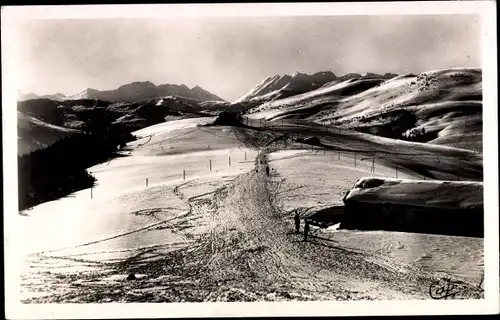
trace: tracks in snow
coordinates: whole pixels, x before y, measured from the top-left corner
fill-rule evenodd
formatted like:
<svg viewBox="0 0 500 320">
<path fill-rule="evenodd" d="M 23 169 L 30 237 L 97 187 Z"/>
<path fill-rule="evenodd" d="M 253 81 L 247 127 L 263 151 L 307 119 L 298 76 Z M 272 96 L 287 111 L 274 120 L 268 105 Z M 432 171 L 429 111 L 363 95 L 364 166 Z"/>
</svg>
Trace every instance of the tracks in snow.
<svg viewBox="0 0 500 320">
<path fill-rule="evenodd" d="M 116 272 L 134 272 L 148 275 L 149 281 L 131 284 L 105 283 L 99 288 L 115 301 L 127 302 L 232 301 L 295 300 L 417 299 L 428 298 L 428 288 L 433 279 L 400 272 L 391 265 L 383 266 L 362 253 L 350 251 L 320 239 L 304 243 L 301 234 L 293 234 L 293 225 L 287 212 L 283 212 L 277 200 L 282 179 L 274 173 L 268 178 L 263 167 L 267 164 L 266 149 L 261 152 L 255 162 L 255 170 L 238 176 L 230 186 L 221 187 L 214 192 L 188 197 L 181 189 L 195 182 L 191 180 L 176 186 L 172 192 L 190 207 L 182 218 L 191 219 L 207 228 L 188 246 L 172 252 L 164 253 L 158 261 L 145 261 L 130 259 L 121 263 Z M 76 301 L 101 302 L 107 296 L 90 298 L 81 291 L 76 291 Z M 134 295 L 129 295 L 124 292 L 114 297 L 111 293 L 124 286 L 130 290 L 134 288 Z M 60 295 L 55 297 L 31 301 L 67 300 L 66 296 Z M 238 137 L 245 139 L 239 131 L 235 129 Z M 171 223 L 177 228 L 178 224 Z"/>
</svg>

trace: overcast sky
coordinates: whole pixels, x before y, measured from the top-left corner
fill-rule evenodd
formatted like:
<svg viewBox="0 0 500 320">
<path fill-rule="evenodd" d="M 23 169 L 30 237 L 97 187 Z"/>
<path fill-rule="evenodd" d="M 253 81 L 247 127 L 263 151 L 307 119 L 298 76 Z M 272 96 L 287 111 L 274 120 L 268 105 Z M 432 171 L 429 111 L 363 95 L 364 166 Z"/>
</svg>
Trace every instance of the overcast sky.
<svg viewBox="0 0 500 320">
<path fill-rule="evenodd" d="M 156 84 L 185 84 L 190 87 L 197 85 L 228 100 L 233 100 L 244 94 L 267 76 L 278 74 L 291 74 L 297 71 L 308 73 L 329 70 L 339 75 L 351 72 L 402 73 L 417 72 L 452 67 L 481 67 L 481 44 L 480 21 L 477 16 L 371 16 L 285 17 L 191 18 L 141 19 L 34 20 L 24 23 L 18 30 L 17 56 L 21 91 L 25 93 L 48 94 L 59 92 L 70 96 L 88 87 L 100 90 L 108 90 L 133 81 L 151 81 Z"/>
</svg>

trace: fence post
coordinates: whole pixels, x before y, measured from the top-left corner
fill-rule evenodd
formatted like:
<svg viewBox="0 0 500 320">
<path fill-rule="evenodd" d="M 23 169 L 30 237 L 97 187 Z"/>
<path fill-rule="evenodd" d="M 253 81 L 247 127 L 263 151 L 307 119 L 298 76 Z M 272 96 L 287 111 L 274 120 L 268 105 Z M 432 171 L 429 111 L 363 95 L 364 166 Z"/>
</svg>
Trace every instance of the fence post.
<svg viewBox="0 0 500 320">
<path fill-rule="evenodd" d="M 212 170 L 212 160 L 209 160 L 209 166 L 211 172 Z"/>
<path fill-rule="evenodd" d="M 483 270 L 481 280 L 478 286 L 478 288 L 480 288 L 481 290 L 482 286 L 482 285 L 484 281 L 484 268 Z"/>
<path fill-rule="evenodd" d="M 183 170 L 183 180 L 185 180 L 185 170 Z"/>
<path fill-rule="evenodd" d="M 372 173 L 375 174 L 375 168 L 374 164 L 375 164 L 374 158 L 372 158 Z"/>
<path fill-rule="evenodd" d="M 91 194 L 91 199 L 93 199 L 93 187 L 90 188 Z"/>
<path fill-rule="evenodd" d="M 230 168 L 231 166 L 231 159 L 230 155 L 228 159 L 229 165 Z"/>
<path fill-rule="evenodd" d="M 147 177 L 145 181 L 146 183 L 146 187 L 148 187 L 148 179 Z"/>
</svg>

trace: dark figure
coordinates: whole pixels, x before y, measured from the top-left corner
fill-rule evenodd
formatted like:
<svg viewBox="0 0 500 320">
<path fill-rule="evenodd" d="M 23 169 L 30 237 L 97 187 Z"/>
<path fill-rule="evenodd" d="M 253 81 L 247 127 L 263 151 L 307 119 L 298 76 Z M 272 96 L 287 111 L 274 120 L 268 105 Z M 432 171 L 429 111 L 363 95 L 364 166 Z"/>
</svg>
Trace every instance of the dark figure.
<svg viewBox="0 0 500 320">
<path fill-rule="evenodd" d="M 297 210 L 294 217 L 295 223 L 296 234 L 297 233 L 299 233 L 300 227 L 300 217 L 298 212 Z"/>
<path fill-rule="evenodd" d="M 136 280 L 136 277 L 134 273 L 130 273 L 127 277 L 127 280 Z"/>
<path fill-rule="evenodd" d="M 304 232 L 304 241 L 307 241 L 307 237 L 309 232 L 309 223 L 306 219 L 305 221 Z"/>
<path fill-rule="evenodd" d="M 268 177 L 269 175 L 269 168 L 270 167 L 266 166 L 266 173 Z"/>
</svg>

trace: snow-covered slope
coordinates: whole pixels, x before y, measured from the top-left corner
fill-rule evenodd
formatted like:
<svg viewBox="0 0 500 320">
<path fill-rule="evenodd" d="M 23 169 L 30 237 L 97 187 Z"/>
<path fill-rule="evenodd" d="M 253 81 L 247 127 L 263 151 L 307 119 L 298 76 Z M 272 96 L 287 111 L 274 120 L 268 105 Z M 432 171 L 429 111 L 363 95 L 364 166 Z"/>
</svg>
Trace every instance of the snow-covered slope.
<svg viewBox="0 0 500 320">
<path fill-rule="evenodd" d="M 249 110 L 246 114 L 252 114 L 256 117 L 271 120 L 276 117 L 292 117 L 297 115 L 297 113 L 308 112 L 309 108 L 318 106 L 327 103 L 334 103 L 346 96 L 366 90 L 381 83 L 380 79 L 351 79 L 340 82 L 330 82 L 322 86 L 321 88 L 294 96 L 269 102 L 263 103 L 256 107 Z"/>
<path fill-rule="evenodd" d="M 359 78 L 355 77 L 344 81 L 325 84 L 321 88 L 291 97 L 263 103 L 247 111 L 253 117 L 271 120 L 279 118 L 300 118 L 319 123 L 353 129 L 364 132 L 392 138 L 434 143 L 482 151 L 482 73 L 480 68 L 454 68 L 427 72 L 417 75 L 410 74 L 397 76 L 388 80 L 367 73 Z"/>
<path fill-rule="evenodd" d="M 74 95 L 69 96 L 68 99 L 68 100 L 72 100 L 91 99 L 97 99 L 98 91 L 94 89 L 87 88 L 83 90 Z"/>
<path fill-rule="evenodd" d="M 253 168 L 253 161 L 245 161 L 245 151 L 249 160 L 255 158 L 257 151 L 242 148 L 240 142 L 229 128 L 201 128 L 196 125 L 211 122 L 215 118 L 195 118 L 163 123 L 134 132 L 139 139 L 128 144 L 131 154 L 126 157 L 119 157 L 109 162 L 96 165 L 88 169 L 98 180 L 98 185 L 93 188 L 93 197 L 91 198 L 89 189 L 77 191 L 72 196 L 41 204 L 32 208 L 26 212 L 30 217 L 23 217 L 23 238 L 26 242 L 22 249 L 30 253 L 76 245 L 101 239 L 123 233 L 123 238 L 104 243 L 110 249 L 134 249 L 154 244 L 169 243 L 171 235 L 164 229 L 142 230 L 141 227 L 159 222 L 158 217 L 171 218 L 189 211 L 189 207 L 180 196 L 190 197 L 212 191 L 238 175 Z M 161 212 L 154 215 L 141 215 L 140 211 L 159 207 Z M 142 231 L 146 236 L 136 239 L 131 235 L 127 237 L 125 233 L 134 230 Z M 55 231 L 59 222 L 67 226 L 59 232 Z M 228 165 L 228 156 L 233 156 L 231 166 Z M 145 178 L 149 178 L 148 188 L 144 186 Z M 212 171 L 209 170 L 209 159 L 212 159 Z M 89 249 L 100 248 L 99 243 Z M 182 179 L 184 169 L 186 180 Z"/>
<path fill-rule="evenodd" d="M 381 75 L 369 72 L 363 74 L 353 73 L 349 73 L 339 77 L 329 71 L 324 71 L 315 73 L 311 75 L 297 72 L 292 75 L 276 75 L 265 78 L 262 82 L 258 84 L 243 96 L 233 102 L 234 104 L 247 101 L 262 102 L 267 102 L 290 97 L 318 89 L 324 86 L 331 86 L 337 83 L 353 79 L 390 79 L 397 76 L 396 74 L 388 73 Z"/>
<path fill-rule="evenodd" d="M 265 78 L 261 83 L 258 84 L 243 96 L 233 102 L 236 103 L 246 101 L 256 97 L 272 93 L 277 91 L 288 85 L 291 78 L 289 75 L 279 76 L 281 75 L 276 75 Z"/>
<path fill-rule="evenodd" d="M 330 240 L 333 246 L 366 253 L 375 260 L 381 259 L 392 264 L 398 262 L 447 277 L 451 277 L 469 281 L 477 285 L 480 281 L 483 269 L 483 238 L 477 238 L 403 232 L 340 230 L 337 224 L 327 229 L 311 228 L 318 237 Z M 281 182 L 277 194 L 277 198 L 284 212 L 290 212 L 290 220 L 297 209 L 301 217 L 314 216 L 323 209 L 342 205 L 342 198 L 356 183 L 371 175 L 389 181 L 388 177 L 395 177 L 394 170 L 376 162 L 377 169 L 375 174 L 370 173 L 370 165 L 360 161 L 356 167 L 353 166 L 353 158 L 343 155 L 339 160 L 337 153 L 314 153 L 310 150 L 282 150 L 269 154 L 270 166 L 278 172 Z M 414 177 L 399 172 L 399 178 L 409 179 L 419 179 L 418 175 Z M 429 191 L 420 198 L 437 197 Z M 415 180 L 416 188 L 424 189 L 422 182 Z M 411 197 L 417 197 L 419 193 L 415 192 Z M 432 188 L 432 184 L 427 186 L 428 190 Z M 374 213 L 368 209 L 367 214 Z M 447 188 L 452 190 L 454 185 Z M 439 187 L 446 188 L 446 184 Z M 464 200 L 467 196 L 461 196 Z"/>
<path fill-rule="evenodd" d="M 18 111 L 17 117 L 18 133 L 18 154 L 23 154 L 28 153 L 37 149 L 45 147 L 66 136 L 79 132 L 78 130 L 62 127 L 45 122 L 34 117 L 26 115 Z"/>
<path fill-rule="evenodd" d="M 161 297 L 154 302 L 174 301 L 164 295 L 168 288 L 176 288 L 172 295 L 178 298 L 185 290 L 202 295 L 197 301 L 207 301 L 214 289 L 232 290 L 219 284 L 219 278 L 238 277 L 231 281 L 252 293 L 274 286 L 276 279 L 285 279 L 279 287 L 314 294 L 319 291 L 318 301 L 328 292 L 341 288 L 340 297 L 362 293 L 372 299 L 429 299 L 427 291 L 436 274 L 475 282 L 481 275 L 482 239 L 451 237 L 434 237 L 403 233 L 369 233 L 337 231 L 329 242 L 319 242 L 313 238 L 305 250 L 301 235 L 292 233 L 292 223 L 287 218 L 286 197 L 308 207 L 323 200 L 329 203 L 338 202 L 357 179 L 367 174 L 366 167 L 353 167 L 351 158 L 307 151 L 307 156 L 293 157 L 290 150 L 269 156 L 269 164 L 273 173 L 269 178 L 255 164 L 258 150 L 243 148 L 242 131 L 223 126 L 202 127 L 197 125 L 211 122 L 215 118 L 196 118 L 164 123 L 134 132 L 140 139 L 129 143 L 124 151 L 127 155 L 88 169 L 99 180 L 96 187 L 75 192 L 72 196 L 38 205 L 18 217 L 19 254 L 26 259 L 21 270 L 22 278 L 21 298 L 23 302 L 98 302 L 149 301 Z M 131 271 L 140 281 L 123 282 Z M 393 173 L 392 168 L 377 168 L 377 174 Z M 287 300 L 303 298 L 299 295 L 288 295 Z M 322 287 L 335 278 L 334 287 Z M 252 268 L 248 268 L 248 257 L 254 258 Z M 269 252 L 282 259 L 270 259 Z M 213 253 L 211 247 L 225 250 Z M 214 279 L 214 283 L 206 284 L 205 279 Z M 196 301 L 190 294 L 185 301 Z M 384 253 L 389 244 L 394 248 Z M 257 130 L 247 130 L 249 136 Z M 271 279 L 271 285 L 261 279 Z M 212 301 L 221 301 L 218 295 Z"/>
<path fill-rule="evenodd" d="M 186 99 L 171 95 L 165 97 L 136 102 L 122 102 L 112 103 L 99 100 L 89 99 L 56 101 L 47 99 L 35 99 L 18 102 L 18 121 L 23 122 L 29 117 L 31 125 L 27 125 L 19 132 L 20 140 L 19 150 L 27 150 L 32 151 L 39 147 L 47 146 L 56 140 L 53 140 L 61 135 L 51 134 L 54 138 L 44 140 L 44 144 L 37 144 L 39 138 L 35 136 L 35 131 L 27 128 L 38 127 L 40 123 L 63 129 L 75 129 L 80 130 L 86 128 L 88 124 L 110 123 L 124 125 L 130 130 L 136 130 L 169 120 L 205 116 L 209 113 L 202 112 L 206 108 L 198 105 L 195 100 Z M 41 132 L 42 137 L 48 134 Z M 30 145 L 30 149 L 23 146 Z M 85 96 L 85 91 L 81 96 Z"/>
<path fill-rule="evenodd" d="M 276 99 L 287 97 L 313 90 L 321 87 L 326 83 L 336 80 L 338 78 L 331 72 L 328 71 L 324 72 L 320 72 L 310 75 L 297 72 L 292 75 L 276 75 L 268 77 L 258 84 L 247 93 L 232 103 L 238 103 L 251 100 L 256 101 L 270 101 Z"/>
</svg>

